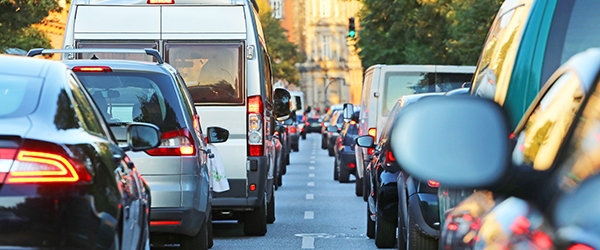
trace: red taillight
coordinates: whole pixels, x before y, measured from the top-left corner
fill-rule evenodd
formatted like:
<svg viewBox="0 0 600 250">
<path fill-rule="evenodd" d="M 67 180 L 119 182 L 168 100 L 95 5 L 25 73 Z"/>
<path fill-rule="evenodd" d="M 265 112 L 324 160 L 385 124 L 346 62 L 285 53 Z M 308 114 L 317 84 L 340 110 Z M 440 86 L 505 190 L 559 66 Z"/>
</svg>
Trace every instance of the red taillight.
<svg viewBox="0 0 600 250">
<path fill-rule="evenodd" d="M 193 138 L 190 131 L 186 128 L 181 129 L 162 133 L 162 138 L 160 146 L 157 148 L 146 150 L 146 153 L 153 156 L 188 156 L 195 155 L 196 151 Z"/>
<path fill-rule="evenodd" d="M 80 163 L 68 156 L 67 152 L 59 145 L 43 142 L 35 141 L 26 141 L 20 150 L 12 149 L 2 149 L 0 154 L 0 159 L 9 159 L 13 157 L 14 161 L 8 173 L 2 173 L 7 176 L 5 182 L 14 184 L 31 183 L 64 183 L 87 182 L 91 181 L 91 176 L 85 167 Z"/>
<path fill-rule="evenodd" d="M 368 147 L 367 152 L 369 155 L 373 155 L 374 154 L 374 150 L 376 149 L 373 148 L 369 148 Z"/>
<path fill-rule="evenodd" d="M 372 136 L 374 139 L 376 136 L 376 128 L 369 128 L 368 131 L 368 135 Z"/>
<path fill-rule="evenodd" d="M 354 168 L 357 166 L 353 163 L 349 163 L 346 165 L 350 168 Z"/>
<path fill-rule="evenodd" d="M 569 250 L 594 250 L 594 248 L 583 244 L 573 244 L 575 245 L 571 245 L 568 249 Z"/>
<path fill-rule="evenodd" d="M 74 72 L 98 72 L 96 73 L 103 72 L 112 72 L 112 70 L 110 67 L 106 66 L 76 66 L 72 68 L 73 73 Z"/>
<path fill-rule="evenodd" d="M 447 229 L 451 231 L 455 231 L 458 230 L 458 225 L 455 223 L 449 223 L 447 227 Z"/>
<path fill-rule="evenodd" d="M 174 0 L 147 0 L 147 4 L 174 4 Z"/>
<path fill-rule="evenodd" d="M 386 157 L 386 162 L 388 163 L 395 162 L 395 159 L 392 152 L 389 150 L 387 150 L 385 155 Z"/>
<path fill-rule="evenodd" d="M 179 221 L 150 221 L 150 226 L 166 226 L 179 225 L 182 223 Z"/>
<path fill-rule="evenodd" d="M 263 112 L 263 105 L 261 96 L 253 96 L 248 98 L 247 114 L 248 116 L 248 155 L 251 156 L 264 156 L 263 131 L 263 124 L 262 120 Z"/>
<path fill-rule="evenodd" d="M 249 190 L 252 191 L 256 191 L 257 187 L 256 184 L 253 183 L 249 185 Z"/>
<path fill-rule="evenodd" d="M 294 126 L 288 126 L 287 129 L 288 127 L 288 132 L 293 134 L 297 133 L 297 128 Z"/>
<path fill-rule="evenodd" d="M 428 186 L 435 188 L 439 188 L 440 184 L 439 182 L 432 180 L 428 180 L 427 185 L 428 183 Z"/>
<path fill-rule="evenodd" d="M 536 231 L 532 237 L 532 240 L 539 249 L 551 249 L 553 245 L 551 237 L 545 233 L 540 231 Z M 589 247 L 586 249 L 594 249 L 587 246 L 584 247 Z"/>
</svg>

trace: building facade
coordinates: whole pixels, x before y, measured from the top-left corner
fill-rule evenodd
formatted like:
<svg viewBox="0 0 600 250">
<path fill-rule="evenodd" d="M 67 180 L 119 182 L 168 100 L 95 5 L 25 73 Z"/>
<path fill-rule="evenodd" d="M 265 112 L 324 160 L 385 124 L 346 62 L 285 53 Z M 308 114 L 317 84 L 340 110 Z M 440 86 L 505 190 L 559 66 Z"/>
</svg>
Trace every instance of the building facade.
<svg viewBox="0 0 600 250">
<path fill-rule="evenodd" d="M 355 39 L 348 37 L 349 18 L 354 17 L 358 29 L 359 20 L 357 14 L 361 6 L 359 1 L 355 0 L 269 0 L 273 11 L 273 16 L 280 19 L 283 27 L 288 33 L 288 39 L 298 45 L 301 52 L 306 55 L 307 60 L 297 65 L 300 75 L 300 88 L 304 92 L 307 105 L 323 109 L 331 105 L 349 102 L 357 104 L 360 100 L 362 87 L 363 71 L 360 60 L 354 47 Z"/>
</svg>

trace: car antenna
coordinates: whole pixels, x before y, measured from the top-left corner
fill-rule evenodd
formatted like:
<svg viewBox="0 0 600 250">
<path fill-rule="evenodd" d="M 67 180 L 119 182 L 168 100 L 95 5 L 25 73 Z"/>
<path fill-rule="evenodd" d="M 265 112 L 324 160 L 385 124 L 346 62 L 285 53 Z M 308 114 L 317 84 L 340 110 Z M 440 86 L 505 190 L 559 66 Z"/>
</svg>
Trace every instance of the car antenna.
<svg viewBox="0 0 600 250">
<path fill-rule="evenodd" d="M 98 60 L 99 59 L 94 53 L 90 59 L 93 60 Z"/>
</svg>

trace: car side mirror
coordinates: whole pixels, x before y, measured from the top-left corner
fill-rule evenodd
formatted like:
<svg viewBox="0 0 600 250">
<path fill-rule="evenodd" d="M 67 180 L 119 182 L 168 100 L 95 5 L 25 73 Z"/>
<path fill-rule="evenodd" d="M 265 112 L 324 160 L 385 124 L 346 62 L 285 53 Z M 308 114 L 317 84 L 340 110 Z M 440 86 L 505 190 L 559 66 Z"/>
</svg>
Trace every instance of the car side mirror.
<svg viewBox="0 0 600 250">
<path fill-rule="evenodd" d="M 130 150 L 135 152 L 142 151 L 158 147 L 161 141 L 161 133 L 159 129 L 156 125 L 148 123 L 130 123 L 127 127 L 126 133 L 127 141 Z"/>
<path fill-rule="evenodd" d="M 328 132 L 337 133 L 338 131 L 338 127 L 336 126 L 328 126 L 327 129 Z"/>
<path fill-rule="evenodd" d="M 211 143 L 219 143 L 227 141 L 229 136 L 229 131 L 226 129 L 219 127 L 208 127 L 207 130 L 208 138 L 208 142 Z"/>
<path fill-rule="evenodd" d="M 439 181 L 443 185 L 451 187 L 478 188 L 487 187 L 499 181 L 510 165 L 509 130 L 507 119 L 501 107 L 496 103 L 490 100 L 477 97 L 476 96 L 444 96 L 425 98 L 407 107 L 400 113 L 392 127 L 391 134 L 391 148 L 396 159 L 406 172 L 420 179 Z"/>
<path fill-rule="evenodd" d="M 362 135 L 364 136 L 360 136 L 355 139 L 356 145 L 367 148 L 373 148 L 375 147 L 374 143 L 374 139 L 372 136 L 368 135 Z"/>
<path fill-rule="evenodd" d="M 343 117 L 345 122 L 349 122 L 351 120 L 354 113 L 354 108 L 353 104 L 349 103 L 345 103 L 343 107 Z"/>
<path fill-rule="evenodd" d="M 288 119 L 291 113 L 290 106 L 291 99 L 291 95 L 290 92 L 285 89 L 281 88 L 276 88 L 274 91 L 273 97 L 274 111 L 273 111 L 275 116 L 277 120 L 282 121 Z"/>
</svg>

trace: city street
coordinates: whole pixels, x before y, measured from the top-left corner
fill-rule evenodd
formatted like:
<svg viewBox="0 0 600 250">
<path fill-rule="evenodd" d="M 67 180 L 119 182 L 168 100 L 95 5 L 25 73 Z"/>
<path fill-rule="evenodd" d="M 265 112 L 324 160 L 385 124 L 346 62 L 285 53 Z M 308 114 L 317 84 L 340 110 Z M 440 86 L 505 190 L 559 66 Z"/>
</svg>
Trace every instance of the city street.
<svg viewBox="0 0 600 250">
<path fill-rule="evenodd" d="M 333 180 L 333 157 L 327 156 L 327 151 L 320 149 L 320 134 L 307 134 L 307 140 L 300 140 L 300 151 L 291 153 L 290 164 L 286 173 L 283 177 L 283 184 L 276 192 L 276 221 L 268 226 L 268 231 L 265 237 L 252 237 L 244 236 L 242 225 L 235 222 L 214 221 L 214 250 L 229 249 L 377 249 L 373 240 L 368 239 L 366 235 L 366 203 L 354 194 L 354 183 L 341 184 Z"/>
</svg>

